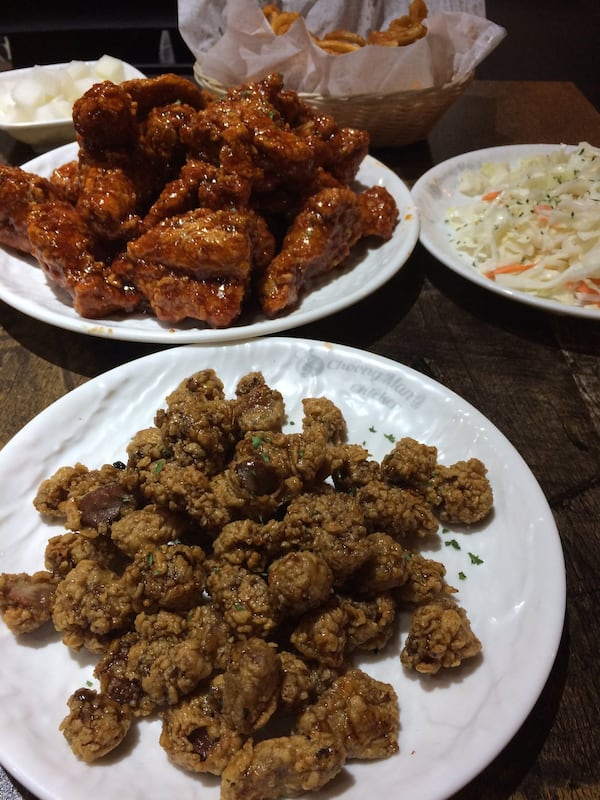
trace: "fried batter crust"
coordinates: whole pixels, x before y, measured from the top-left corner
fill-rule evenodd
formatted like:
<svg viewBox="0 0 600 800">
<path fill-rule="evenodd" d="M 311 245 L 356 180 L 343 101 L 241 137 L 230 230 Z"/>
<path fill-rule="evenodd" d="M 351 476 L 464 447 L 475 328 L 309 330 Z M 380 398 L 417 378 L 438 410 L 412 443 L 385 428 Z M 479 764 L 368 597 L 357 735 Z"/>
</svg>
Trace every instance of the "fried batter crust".
<svg viewBox="0 0 600 800">
<path fill-rule="evenodd" d="M 38 629 L 52 618 L 52 608 L 56 589 L 59 579 L 50 572 L 41 570 L 32 574 L 24 573 L 0 573 L 0 615 L 9 629 L 14 633 L 19 635 L 29 633 Z"/>
<path fill-rule="evenodd" d="M 104 756 L 116 748 L 123 740 L 130 729 L 132 717 L 127 707 L 113 701 L 105 696 L 87 688 L 80 688 L 72 694 L 68 701 L 70 711 L 60 724 L 60 729 L 67 740 L 73 752 L 84 761 L 90 763 Z"/>
<path fill-rule="evenodd" d="M 38 204 L 61 199 L 60 193 L 56 191 L 56 186 L 46 179 L 28 172 L 18 167 L 1 164 L 0 169 L 0 196 L 2 200 L 0 207 L 0 243 L 16 249 L 25 253 L 31 253 L 31 245 L 28 235 L 29 216 L 33 208 Z"/>
<path fill-rule="evenodd" d="M 481 643 L 472 630 L 465 610 L 456 604 L 449 597 L 443 597 L 417 608 L 412 617 L 411 626 L 405 645 L 401 653 L 401 661 L 405 666 L 416 669 L 419 673 L 436 674 L 441 668 L 457 668 L 464 660 L 476 656 L 482 649 Z"/>
<path fill-rule="evenodd" d="M 345 761 L 345 753 L 339 742 L 331 734 L 315 732 L 308 735 L 295 735 L 264 740 L 255 744 L 250 741 L 234 754 L 222 773 L 221 800 L 275 800 L 280 797 L 295 796 L 307 791 L 320 789 L 335 777 L 342 768 Z"/>
<path fill-rule="evenodd" d="M 351 665 L 361 652 L 374 653 L 386 647 L 396 633 L 399 611 L 413 614 L 401 660 L 403 667 L 427 674 L 454 667 L 477 654 L 481 647 L 464 611 L 453 601 L 443 565 L 407 548 L 435 530 L 441 513 L 473 521 L 488 508 L 492 495 L 484 466 L 475 459 L 445 467 L 437 462 L 437 450 L 406 437 L 379 464 L 362 445 L 349 445 L 342 411 L 327 397 L 305 397 L 300 431 L 285 434 L 286 412 L 282 394 L 268 385 L 261 372 L 249 372 L 240 379 L 231 398 L 213 369 L 200 369 L 174 387 L 154 416 L 154 424 L 135 433 L 126 448 L 127 460 L 90 469 L 81 464 L 60 468 L 41 485 L 33 503 L 40 513 L 65 524 L 65 533 L 50 538 L 44 555 L 48 572 L 0 575 L 0 612 L 15 634 L 27 634 L 50 620 L 67 646 L 97 653 L 98 692 L 75 691 L 62 729 L 74 752 L 84 760 L 96 760 L 119 745 L 132 721 L 155 714 L 162 717 L 161 743 L 171 761 L 190 771 L 222 775 L 222 796 L 274 798 L 322 786 L 336 775 L 348 758 L 380 758 L 396 753 L 399 712 L 394 690 Z"/>
<path fill-rule="evenodd" d="M 330 733 L 346 749 L 347 758 L 374 759 L 387 757 L 398 751 L 399 714 L 398 709 L 398 699 L 392 686 L 376 680 L 363 671 L 355 668 L 338 677 L 313 705 L 309 706 L 300 716 L 295 727 L 295 732 L 313 736 L 315 732 Z"/>
</svg>

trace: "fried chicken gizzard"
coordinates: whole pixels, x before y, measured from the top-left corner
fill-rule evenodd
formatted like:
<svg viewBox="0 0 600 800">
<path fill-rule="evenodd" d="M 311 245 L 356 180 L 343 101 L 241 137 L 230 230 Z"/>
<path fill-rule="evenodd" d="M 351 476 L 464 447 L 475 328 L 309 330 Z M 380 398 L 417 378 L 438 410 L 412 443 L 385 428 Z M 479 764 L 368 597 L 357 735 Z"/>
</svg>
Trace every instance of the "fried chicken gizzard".
<svg viewBox="0 0 600 800">
<path fill-rule="evenodd" d="M 21 638 L 50 625 L 69 649 L 95 654 L 97 687 L 74 687 L 60 728 L 76 757 L 93 763 L 119 747 L 138 720 L 157 715 L 161 720 L 160 744 L 173 764 L 193 774 L 221 776 L 221 800 L 275 800 L 322 788 L 352 760 L 384 759 L 398 752 L 402 701 L 392 685 L 375 679 L 353 659 L 392 646 L 400 623 L 411 620 L 396 666 L 429 676 L 455 669 L 483 648 L 446 579 L 445 565 L 419 553 L 418 542 L 437 535 L 440 519 L 466 525 L 485 519 L 493 507 L 493 495 L 484 464 L 474 457 L 448 466 L 439 463 L 437 448 L 405 436 L 378 462 L 361 445 L 348 443 L 344 414 L 328 397 L 304 397 L 302 424 L 285 433 L 286 409 L 282 393 L 268 385 L 260 371 L 243 375 L 230 399 L 215 371 L 206 368 L 186 378 L 169 394 L 150 426 L 134 433 L 122 461 L 90 468 L 80 463 L 60 467 L 40 485 L 33 502 L 42 517 L 64 525 L 64 532 L 49 537 L 39 571 L 0 574 L 0 615 L 9 629 Z"/>
<path fill-rule="evenodd" d="M 246 308 L 259 309 L 268 319 L 291 311 L 310 288 L 311 280 L 335 271 L 360 239 L 388 240 L 398 221 L 398 209 L 392 195 L 382 186 L 354 189 L 353 182 L 370 143 L 367 132 L 338 126 L 333 118 L 313 112 L 294 92 L 285 90 L 280 75 L 271 75 L 259 82 L 231 89 L 225 98 L 215 99 L 184 78 L 169 74 L 153 78 L 135 79 L 117 85 L 108 81 L 96 84 L 74 104 L 73 117 L 79 148 L 77 160 L 58 167 L 48 179 L 16 167 L 0 166 L 0 244 L 35 257 L 50 282 L 65 291 L 78 315 L 92 319 L 123 313 L 146 313 L 173 325 L 188 318 L 218 329 L 233 325 Z"/>
</svg>

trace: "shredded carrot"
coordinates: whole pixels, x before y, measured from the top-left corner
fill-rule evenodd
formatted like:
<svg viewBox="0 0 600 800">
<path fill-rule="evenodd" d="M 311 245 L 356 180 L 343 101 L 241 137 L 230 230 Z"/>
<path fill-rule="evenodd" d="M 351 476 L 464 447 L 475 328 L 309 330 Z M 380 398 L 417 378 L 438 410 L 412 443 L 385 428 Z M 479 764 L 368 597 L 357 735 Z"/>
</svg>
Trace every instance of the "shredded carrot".
<svg viewBox="0 0 600 800">
<path fill-rule="evenodd" d="M 527 270 L 535 266 L 535 263 L 529 263 L 525 264 L 519 263 L 512 263 L 508 264 L 505 264 L 485 272 L 485 275 L 493 280 L 497 274 L 516 274 Z"/>
<path fill-rule="evenodd" d="M 549 204 L 545 203 L 541 203 L 536 206 L 536 209 L 535 209 L 537 213 L 545 213 L 551 211 L 552 211 L 552 206 Z"/>
<path fill-rule="evenodd" d="M 490 191 L 483 195 L 481 199 L 486 202 L 490 202 L 497 198 L 501 193 L 501 191 Z"/>
<path fill-rule="evenodd" d="M 596 286 L 591 286 L 584 280 L 580 280 L 575 286 L 573 290 L 575 294 L 586 298 L 590 298 L 589 302 L 596 302 L 600 296 L 600 285 L 597 289 Z M 596 284 L 598 280 L 590 279 L 592 281 Z"/>
</svg>

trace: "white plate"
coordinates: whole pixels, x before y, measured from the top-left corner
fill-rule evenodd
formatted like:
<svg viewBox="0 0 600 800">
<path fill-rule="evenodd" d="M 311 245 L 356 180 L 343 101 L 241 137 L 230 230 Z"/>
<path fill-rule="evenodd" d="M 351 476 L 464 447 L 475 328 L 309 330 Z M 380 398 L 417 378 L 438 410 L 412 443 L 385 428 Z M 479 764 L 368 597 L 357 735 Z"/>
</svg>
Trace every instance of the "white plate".
<svg viewBox="0 0 600 800">
<path fill-rule="evenodd" d="M 462 194 L 458 188 L 461 175 L 467 170 L 477 170 L 486 162 L 508 162 L 516 164 L 524 157 L 555 151 L 559 145 L 542 144 L 495 147 L 480 150 L 457 156 L 437 165 L 424 174 L 414 185 L 411 192 L 420 216 L 420 242 L 439 261 L 461 276 L 485 289 L 516 301 L 548 311 L 581 317 L 600 319 L 600 312 L 596 309 L 568 305 L 551 299 L 538 297 L 532 294 L 504 287 L 480 274 L 463 254 L 458 251 L 451 241 L 452 228 L 444 221 L 451 206 L 460 206 L 472 202 L 472 198 Z"/>
<path fill-rule="evenodd" d="M 0 128 L 14 138 L 29 145 L 38 151 L 55 147 L 75 140 L 74 121 L 69 117 L 44 121 L 13 122 L 4 117 L 0 114 Z M 3 94 L 10 92 L 17 82 L 36 75 L 39 71 L 50 73 L 61 71 L 67 66 L 68 62 L 63 63 L 44 65 L 0 72 L 0 108 Z M 143 73 L 129 63 L 121 61 L 124 78 L 126 80 L 145 77 Z M 84 62 L 92 66 L 96 61 Z M 98 77 L 98 82 L 103 79 Z"/>
<path fill-rule="evenodd" d="M 61 328 L 95 336 L 132 341 L 177 344 L 196 342 L 206 344 L 254 337 L 291 329 L 330 315 L 358 302 L 386 283 L 404 265 L 418 241 L 419 221 L 409 190 L 395 174 L 374 158 L 367 156 L 362 163 L 357 176 L 358 185 L 378 185 L 386 187 L 394 197 L 399 209 L 399 221 L 391 239 L 385 242 L 363 241 L 357 245 L 342 268 L 304 296 L 296 309 L 276 319 L 268 319 L 259 313 L 248 314 L 233 326 L 222 330 L 212 329 L 191 321 L 175 325 L 162 323 L 154 317 L 138 314 L 99 320 L 87 320 L 80 317 L 64 294 L 56 292 L 47 282 L 41 268 L 31 259 L 18 256 L 15 251 L 0 248 L 0 299 L 27 315 Z M 26 170 L 46 176 L 56 167 L 76 157 L 76 145 L 71 144 L 45 154 L 23 165 Z"/>
<path fill-rule="evenodd" d="M 262 370 L 268 382 L 283 391 L 290 421 L 301 422 L 301 398 L 326 394 L 343 410 L 348 422 L 350 441 L 364 442 L 378 459 L 392 447 L 385 434 L 408 435 L 437 446 L 443 464 L 474 456 L 485 461 L 496 496 L 492 519 L 475 532 L 453 531 L 461 550 L 442 545 L 427 552 L 443 562 L 484 648 L 482 661 L 450 675 L 431 679 L 404 673 L 399 658 L 402 637 L 383 652 L 360 662 L 376 678 L 394 683 L 400 699 L 400 753 L 389 760 L 351 764 L 330 788 L 312 797 L 360 800 L 371 794 L 394 797 L 400 785 L 404 794 L 424 800 L 447 798 L 464 785 L 496 756 L 520 727 L 542 690 L 554 660 L 562 630 L 565 605 L 565 573 L 560 541 L 549 506 L 530 470 L 508 440 L 477 410 L 441 385 L 393 361 L 347 347 L 299 339 L 274 337 L 221 346 L 172 348 L 125 365 L 76 388 L 27 425 L 0 453 L 0 572 L 32 571 L 42 567 L 45 540 L 61 530 L 43 525 L 30 504 L 39 483 L 60 466 L 80 461 L 92 467 L 124 458 L 126 443 L 137 430 L 151 424 L 154 412 L 181 379 L 204 367 L 216 367 L 230 397 L 238 377 L 251 370 Z M 147 720 L 136 726 L 139 734 L 130 751 L 104 765 L 85 766 L 73 756 L 58 729 L 69 694 L 92 678 L 93 663 L 74 656 L 54 638 L 33 637 L 30 645 L 20 643 L 0 624 L 0 762 L 43 800 L 101 800 L 117 796 L 126 786 L 128 800 L 147 800 L 201 794 L 203 798 L 219 798 L 218 781 L 192 777 L 170 765 L 159 745 L 159 722 Z M 479 566 L 470 564 L 469 551 L 484 560 Z M 465 571 L 467 580 L 457 580 L 459 571 Z"/>
</svg>

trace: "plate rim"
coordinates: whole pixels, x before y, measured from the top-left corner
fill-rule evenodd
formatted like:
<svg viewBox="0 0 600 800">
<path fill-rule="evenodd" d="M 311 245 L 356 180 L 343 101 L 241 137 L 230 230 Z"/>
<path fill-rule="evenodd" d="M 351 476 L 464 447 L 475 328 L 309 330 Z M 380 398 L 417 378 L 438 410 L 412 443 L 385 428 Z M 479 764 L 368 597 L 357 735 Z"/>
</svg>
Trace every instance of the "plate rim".
<svg viewBox="0 0 600 800">
<path fill-rule="evenodd" d="M 432 223 L 424 209 L 424 195 L 431 184 L 438 181 L 443 182 L 445 175 L 464 163 L 464 169 L 474 169 L 478 163 L 488 160 L 499 161 L 518 160 L 519 157 L 552 152 L 562 147 L 573 149 L 577 148 L 579 144 L 557 143 L 523 143 L 519 144 L 493 146 L 470 151 L 445 159 L 427 170 L 412 186 L 411 192 L 420 216 L 419 242 L 436 260 L 459 276 L 484 289 L 506 299 L 561 316 L 572 316 L 580 318 L 600 320 L 600 311 L 578 306 L 571 306 L 549 298 L 539 297 L 529 293 L 500 285 L 482 275 L 457 252 L 453 253 L 450 245 L 447 250 L 439 246 L 433 238 L 433 229 L 444 224 L 442 219 Z"/>
<path fill-rule="evenodd" d="M 146 318 L 158 327 L 145 330 L 127 326 L 128 319 L 138 319 L 140 315 L 115 319 L 86 319 L 76 314 L 71 307 L 65 314 L 31 301 L 28 297 L 5 286 L 0 272 L 0 299 L 10 306 L 32 318 L 63 330 L 118 341 L 174 345 L 195 343 L 210 344 L 235 341 L 283 332 L 327 318 L 360 302 L 384 286 L 406 265 L 419 240 L 420 218 L 412 195 L 404 180 L 377 158 L 369 154 L 362 160 L 356 178 L 360 182 L 360 169 L 376 172 L 379 181 L 387 180 L 391 184 L 400 214 L 396 230 L 391 240 L 375 243 L 368 254 L 375 266 L 380 259 L 379 251 L 387 246 L 394 255 L 384 269 L 370 269 L 369 280 L 347 294 L 342 286 L 333 299 L 311 308 L 310 291 L 297 308 L 284 315 L 220 329 L 196 326 L 191 321 L 188 327 L 161 323 L 150 315 Z M 60 164 L 73 159 L 77 153 L 77 143 L 71 142 L 41 154 L 21 165 L 22 169 L 36 173 L 42 167 L 40 174 L 49 173 L 48 160 L 61 158 Z M 0 262 L 3 257 L 25 262 L 29 257 L 19 255 L 16 251 L 0 246 Z M 344 274 L 330 276 L 331 283 L 344 279 Z M 349 276 L 361 265 L 349 269 Z M 24 263 L 25 268 L 38 268 L 35 264 L 31 267 Z M 49 285 L 48 292 L 54 291 Z"/>
<path fill-rule="evenodd" d="M 60 411 L 63 405 L 67 407 L 105 383 L 104 392 L 128 369 L 140 370 L 169 359 L 175 362 L 176 356 L 172 350 L 201 351 L 204 359 L 211 350 L 219 351 L 248 346 L 252 349 L 267 347 L 299 347 L 310 351 L 316 349 L 324 354 L 333 352 L 347 354 L 367 364 L 378 364 L 383 368 L 410 376 L 431 391 L 455 402 L 478 423 L 483 423 L 487 431 L 508 450 L 527 474 L 536 490 L 538 502 L 542 504 L 546 513 L 545 525 L 553 535 L 552 540 L 554 555 L 560 562 L 559 578 L 553 600 L 559 599 L 554 612 L 556 623 L 546 637 L 546 656 L 534 682 L 528 677 L 527 700 L 512 717 L 502 736 L 489 743 L 484 757 L 479 763 L 467 765 L 453 784 L 446 781 L 447 791 L 433 795 L 427 795 L 427 800 L 447 798 L 466 785 L 489 765 L 515 734 L 529 715 L 545 686 L 554 664 L 561 640 L 566 612 L 566 577 L 564 555 L 557 525 L 545 495 L 533 473 L 517 449 L 494 423 L 463 397 L 434 379 L 404 364 L 393 359 L 346 345 L 311 339 L 284 337 L 252 338 L 231 343 L 216 343 L 208 347 L 197 344 L 187 344 L 139 357 L 99 375 L 71 390 L 42 411 L 13 436 L 0 455 L 0 471 L 4 467 L 5 451 L 21 445 L 21 441 L 35 434 L 38 427 L 43 427 L 44 419 Z M 54 794 L 47 794 L 40 782 L 29 774 L 27 770 L 2 753 L 3 767 L 25 786 L 47 800 L 59 800 Z M 156 400 L 157 405 L 164 403 L 164 397 Z"/>
</svg>

